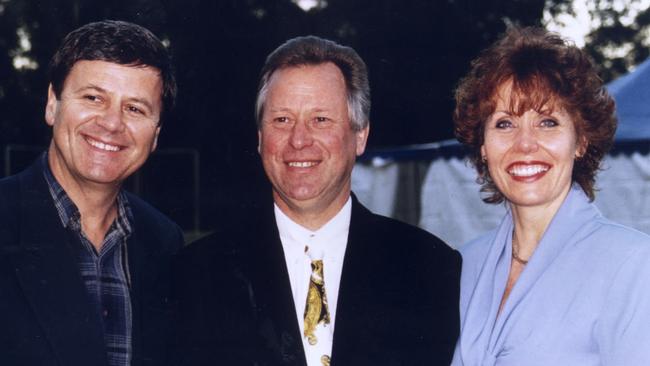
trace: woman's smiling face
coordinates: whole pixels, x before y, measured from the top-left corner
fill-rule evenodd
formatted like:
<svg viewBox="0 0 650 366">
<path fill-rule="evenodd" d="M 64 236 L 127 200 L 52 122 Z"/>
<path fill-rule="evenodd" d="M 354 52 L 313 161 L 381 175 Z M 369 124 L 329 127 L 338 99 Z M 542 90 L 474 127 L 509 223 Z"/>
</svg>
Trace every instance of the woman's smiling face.
<svg viewBox="0 0 650 366">
<path fill-rule="evenodd" d="M 563 200 L 571 186 L 574 159 L 582 154 L 584 149 L 579 143 L 579 138 L 573 118 L 552 99 L 539 110 L 531 109 L 521 112 L 511 103 L 517 103 L 518 95 L 512 95 L 512 82 L 506 82 L 498 88 L 495 99 L 496 104 L 495 111 L 487 119 L 484 131 L 484 143 L 481 147 L 482 156 L 486 158 L 490 176 L 501 193 L 513 204 L 519 206 L 548 206 Z"/>
</svg>

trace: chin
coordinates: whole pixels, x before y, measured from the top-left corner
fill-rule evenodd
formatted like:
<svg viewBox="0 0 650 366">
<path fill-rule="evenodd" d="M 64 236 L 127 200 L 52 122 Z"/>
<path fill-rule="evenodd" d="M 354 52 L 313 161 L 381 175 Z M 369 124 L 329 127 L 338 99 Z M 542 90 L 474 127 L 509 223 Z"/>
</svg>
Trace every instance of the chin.
<svg viewBox="0 0 650 366">
<path fill-rule="evenodd" d="M 529 206 L 537 206 L 547 204 L 552 202 L 554 200 L 551 198 L 546 196 L 542 196 L 538 194 L 528 194 L 524 195 L 518 194 L 508 198 L 508 201 L 512 204 L 516 206 L 520 206 L 524 207 Z"/>
<path fill-rule="evenodd" d="M 110 173 L 104 172 L 90 172 L 84 176 L 87 180 L 93 182 L 103 184 L 119 183 L 123 180 L 119 174 Z"/>
<path fill-rule="evenodd" d="M 316 195 L 312 194 L 303 194 L 297 193 L 299 194 L 291 194 L 287 195 L 288 198 L 293 201 L 298 202 L 306 202 L 312 200 L 316 198 Z"/>
</svg>

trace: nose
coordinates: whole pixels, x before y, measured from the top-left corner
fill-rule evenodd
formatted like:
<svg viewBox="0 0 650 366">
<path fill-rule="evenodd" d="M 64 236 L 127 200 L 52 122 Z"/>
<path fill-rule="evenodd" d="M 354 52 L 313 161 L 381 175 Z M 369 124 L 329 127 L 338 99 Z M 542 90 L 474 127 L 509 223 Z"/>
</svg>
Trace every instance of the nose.
<svg viewBox="0 0 650 366">
<path fill-rule="evenodd" d="M 525 126 L 520 128 L 517 134 L 515 143 L 517 150 L 523 153 L 531 153 L 537 151 L 538 147 L 537 137 L 534 130 L 529 127 Z"/>
<path fill-rule="evenodd" d="M 313 141 L 312 132 L 309 127 L 305 121 L 297 121 L 292 127 L 290 133 L 289 141 L 292 147 L 296 149 L 301 149 L 311 145 Z"/>
<path fill-rule="evenodd" d="M 122 109 L 118 106 L 110 106 L 104 110 L 102 114 L 97 118 L 97 124 L 109 131 L 114 132 L 118 132 L 122 131 L 125 127 L 123 119 Z"/>
</svg>

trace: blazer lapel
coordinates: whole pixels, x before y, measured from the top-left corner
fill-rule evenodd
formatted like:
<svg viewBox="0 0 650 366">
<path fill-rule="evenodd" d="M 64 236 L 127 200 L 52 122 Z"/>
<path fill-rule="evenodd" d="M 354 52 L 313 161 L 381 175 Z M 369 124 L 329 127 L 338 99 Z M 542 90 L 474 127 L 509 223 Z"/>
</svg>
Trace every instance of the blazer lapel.
<svg viewBox="0 0 650 366">
<path fill-rule="evenodd" d="M 539 243 L 528 264 L 520 276 L 496 321 L 490 345 L 491 349 L 498 349 L 505 340 L 507 335 L 516 322 L 508 319 L 514 318 L 520 305 L 526 299 L 526 295 L 534 288 L 535 284 L 547 271 L 552 264 L 565 249 L 574 245 L 577 239 L 582 238 L 581 234 L 593 229 L 588 224 L 596 216 L 600 216 L 599 211 L 589 203 L 587 198 L 579 187 L 572 187 L 561 207 L 555 215 Z M 507 242 L 507 248 L 511 253 L 511 243 Z"/>
<path fill-rule="evenodd" d="M 254 249 L 251 255 L 254 264 L 250 270 L 258 316 L 259 332 L 266 346 L 271 352 L 274 359 L 271 364 L 292 365 L 306 365 L 306 361 L 303 348 L 287 267 L 271 204 L 271 210 L 266 211 L 262 219 L 257 226 L 256 234 L 251 235 L 250 240 Z"/>
<path fill-rule="evenodd" d="M 461 341 L 463 357 L 467 364 L 482 364 L 489 365 L 494 363 L 493 350 L 490 345 L 494 345 L 493 335 L 500 333 L 494 326 L 503 293 L 505 288 L 510 266 L 511 238 L 513 227 L 512 217 L 509 212 L 503 219 L 489 241 L 484 244 L 490 248 L 481 267 L 480 274 L 472 290 L 465 313 L 465 317 L 462 321 Z M 498 317 L 503 318 L 504 312 Z M 484 352 L 487 348 L 491 352 Z"/>
<path fill-rule="evenodd" d="M 374 314 L 381 313 L 373 308 L 372 297 L 367 296 L 369 288 L 373 288 L 373 268 L 370 268 L 375 261 L 369 260 L 369 256 L 374 256 L 378 254 L 365 248 L 365 243 L 373 240 L 371 214 L 367 209 L 359 204 L 357 200 L 353 195 L 352 212 L 347 244 L 340 283 L 332 352 L 332 365 L 345 365 L 361 356 L 368 356 L 364 352 L 377 349 L 380 342 L 379 335 L 385 332 L 376 327 L 380 327 Z"/>
<path fill-rule="evenodd" d="M 98 316 L 91 307 L 68 238 L 68 234 L 61 224 L 41 171 L 41 163 L 36 163 L 21 176 L 20 195 L 20 239 L 10 256 L 19 282 L 25 295 L 44 331 L 61 365 L 71 366 L 106 365 L 106 353 L 101 332 L 102 327 Z"/>
</svg>

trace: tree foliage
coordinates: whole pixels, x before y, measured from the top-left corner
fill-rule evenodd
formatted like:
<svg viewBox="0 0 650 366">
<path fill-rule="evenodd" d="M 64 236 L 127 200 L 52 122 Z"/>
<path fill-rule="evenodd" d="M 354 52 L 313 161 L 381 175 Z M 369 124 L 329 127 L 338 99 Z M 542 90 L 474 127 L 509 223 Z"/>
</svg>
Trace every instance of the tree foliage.
<svg viewBox="0 0 650 366">
<path fill-rule="evenodd" d="M 650 55 L 650 7 L 639 9 L 639 2 L 632 0 L 596 0 L 585 3 L 589 5 L 589 14 L 593 29 L 585 37 L 585 49 L 600 68 L 603 79 L 607 82 L 631 71 L 633 67 L 645 61 Z M 555 17 L 563 13 L 576 15 L 575 2 L 571 0 L 547 1 L 547 7 L 550 13 Z"/>
</svg>

